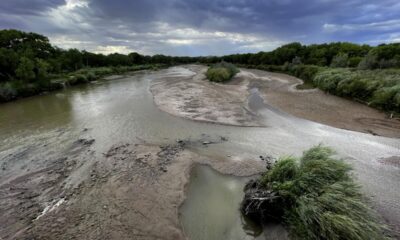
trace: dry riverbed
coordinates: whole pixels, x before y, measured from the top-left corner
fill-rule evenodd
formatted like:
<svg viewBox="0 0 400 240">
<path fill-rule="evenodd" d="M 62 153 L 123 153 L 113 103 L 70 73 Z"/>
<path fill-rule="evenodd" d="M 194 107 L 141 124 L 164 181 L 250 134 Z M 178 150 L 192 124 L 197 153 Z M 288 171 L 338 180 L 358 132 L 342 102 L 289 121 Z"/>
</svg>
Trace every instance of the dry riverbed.
<svg viewBox="0 0 400 240">
<path fill-rule="evenodd" d="M 384 113 L 359 103 L 324 93 L 318 89 L 304 90 L 297 90 L 296 85 L 303 84 L 301 80 L 284 74 L 272 73 L 258 70 L 242 69 L 229 84 L 211 83 L 205 79 L 206 66 L 191 66 L 186 67 L 193 72 L 193 77 L 174 79 L 165 79 L 153 85 L 151 89 L 155 102 L 159 108 L 171 114 L 193 120 L 240 126 L 265 126 L 256 113 L 249 108 L 247 100 L 250 89 L 257 88 L 264 99 L 266 105 L 272 106 L 297 117 L 306 119 L 339 128 L 382 136 L 400 138 L 400 119 L 392 119 Z"/>
<path fill-rule="evenodd" d="M 27 173 L 15 178 L 10 177 L 7 183 L 2 184 L 0 189 L 1 239 L 175 239 L 185 239 L 178 217 L 178 209 L 185 199 L 185 186 L 188 182 L 190 171 L 195 163 L 210 165 L 222 173 L 233 174 L 239 176 L 246 176 L 258 173 L 264 168 L 262 161 L 245 161 L 239 160 L 232 162 L 226 159 L 213 159 L 202 157 L 189 150 L 192 145 L 207 147 L 210 143 L 217 144 L 227 139 L 222 138 L 217 140 L 206 137 L 201 139 L 188 141 L 180 140 L 173 144 L 159 146 L 146 143 L 134 144 L 120 144 L 113 147 L 104 153 L 102 157 L 93 161 L 89 161 L 93 140 L 79 139 L 72 147 L 67 159 L 62 159 L 55 161 L 43 169 Z"/>
</svg>

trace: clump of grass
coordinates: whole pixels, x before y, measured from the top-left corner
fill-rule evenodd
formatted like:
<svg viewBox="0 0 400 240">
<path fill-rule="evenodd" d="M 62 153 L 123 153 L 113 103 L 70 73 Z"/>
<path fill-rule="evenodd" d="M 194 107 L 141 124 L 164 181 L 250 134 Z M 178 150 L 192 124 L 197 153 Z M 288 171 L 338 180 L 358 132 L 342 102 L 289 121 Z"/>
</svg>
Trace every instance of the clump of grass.
<svg viewBox="0 0 400 240">
<path fill-rule="evenodd" d="M 229 63 L 223 62 L 221 62 L 210 67 L 207 72 L 206 75 L 208 80 L 215 82 L 225 82 L 230 80 L 240 71 L 234 65 Z"/>
<path fill-rule="evenodd" d="M 265 197 L 270 201 L 266 204 L 257 204 L 266 208 L 273 206 L 279 209 L 272 212 L 282 214 L 278 216 L 271 216 L 280 220 L 288 227 L 293 238 L 314 240 L 318 239 L 337 240 L 389 239 L 384 235 L 385 227 L 380 224 L 374 213 L 366 204 L 358 186 L 354 181 L 351 174 L 351 166 L 333 157 L 334 152 L 329 148 L 321 146 L 316 146 L 305 152 L 301 158 L 297 159 L 292 157 L 282 158 L 267 172 L 259 180 L 259 188 L 264 189 L 268 196 L 275 196 L 271 198 Z M 257 197 L 258 200 L 263 198 Z"/>
</svg>

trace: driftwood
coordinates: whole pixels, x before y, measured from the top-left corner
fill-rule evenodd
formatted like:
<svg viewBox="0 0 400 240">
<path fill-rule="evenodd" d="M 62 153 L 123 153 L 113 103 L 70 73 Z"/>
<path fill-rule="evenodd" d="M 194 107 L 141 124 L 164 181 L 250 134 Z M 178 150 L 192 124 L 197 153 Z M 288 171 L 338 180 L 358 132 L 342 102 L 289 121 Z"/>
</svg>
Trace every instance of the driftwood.
<svg viewBox="0 0 400 240">
<path fill-rule="evenodd" d="M 245 195 L 241 205 L 241 210 L 244 215 L 253 219 L 259 221 L 263 222 L 273 220 L 278 220 L 283 216 L 282 207 L 282 198 L 275 193 L 264 186 L 261 186 L 260 182 L 256 180 L 250 180 L 246 185 L 244 191 L 245 191 Z"/>
</svg>

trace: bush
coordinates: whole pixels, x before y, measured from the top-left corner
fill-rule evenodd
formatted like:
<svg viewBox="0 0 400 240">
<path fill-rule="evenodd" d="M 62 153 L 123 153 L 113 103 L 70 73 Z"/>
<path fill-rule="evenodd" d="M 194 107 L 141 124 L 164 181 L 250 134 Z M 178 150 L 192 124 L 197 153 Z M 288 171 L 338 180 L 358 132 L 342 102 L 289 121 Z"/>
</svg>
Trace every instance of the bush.
<svg viewBox="0 0 400 240">
<path fill-rule="evenodd" d="M 351 81 L 352 75 L 351 71 L 340 69 L 331 69 L 329 70 L 323 71 L 316 75 L 314 79 L 313 80 L 314 85 L 321 89 L 322 90 L 331 93 L 336 94 L 337 92 L 336 90 L 339 83 L 339 82 L 344 81 Z"/>
<path fill-rule="evenodd" d="M 306 151 L 300 159 L 290 157 L 281 159 L 267 172 L 259 180 L 262 190 L 270 197 L 256 198 L 257 200 L 269 198 L 257 206 L 263 206 L 259 211 L 273 206 L 282 210 L 276 209 L 271 213 L 282 214 L 282 216 L 263 216 L 269 218 L 278 219 L 288 226 L 291 235 L 295 239 L 318 240 L 316 239 L 335 240 L 345 239 L 350 240 L 375 239 L 387 239 L 384 235 L 385 227 L 379 223 L 374 212 L 365 203 L 359 187 L 354 181 L 351 174 L 351 166 L 333 157 L 334 152 L 329 148 L 321 146 L 317 146 Z"/>
<path fill-rule="evenodd" d="M 398 102 L 400 94 L 400 84 L 390 87 L 384 87 L 378 90 L 374 93 L 372 102 L 370 103 L 373 105 L 381 107 L 384 109 L 389 110 L 394 109 L 398 112 L 400 112 Z"/>
<path fill-rule="evenodd" d="M 210 81 L 217 82 L 224 82 L 228 81 L 234 77 L 239 71 L 234 65 L 229 63 L 223 62 L 221 62 L 210 67 L 207 71 L 206 76 Z"/>
<path fill-rule="evenodd" d="M 2 102 L 9 101 L 17 97 L 17 92 L 15 88 L 14 88 L 10 82 L 6 82 L 6 83 L 0 85 L 0 102 Z"/>
<path fill-rule="evenodd" d="M 348 54 L 340 53 L 339 54 L 333 57 L 332 61 L 330 66 L 336 68 L 344 68 L 348 66 L 349 59 L 348 58 Z"/>
<path fill-rule="evenodd" d="M 293 75 L 305 81 L 306 82 L 312 82 L 315 76 L 322 68 L 317 66 L 311 65 L 296 65 L 298 66 L 294 66 L 290 69 L 291 75 Z"/>
<path fill-rule="evenodd" d="M 348 66 L 353 68 L 357 67 L 362 60 L 364 58 L 360 57 L 352 57 L 350 58 L 349 58 L 348 62 Z"/>
<path fill-rule="evenodd" d="M 362 59 L 358 66 L 358 69 L 362 70 L 375 69 L 377 68 L 379 64 L 378 61 L 378 57 L 374 54 L 369 53 Z"/>
<path fill-rule="evenodd" d="M 87 80 L 90 81 L 95 81 L 97 78 L 98 80 L 98 78 L 94 72 L 92 71 L 91 71 L 87 73 L 86 76 Z"/>
</svg>

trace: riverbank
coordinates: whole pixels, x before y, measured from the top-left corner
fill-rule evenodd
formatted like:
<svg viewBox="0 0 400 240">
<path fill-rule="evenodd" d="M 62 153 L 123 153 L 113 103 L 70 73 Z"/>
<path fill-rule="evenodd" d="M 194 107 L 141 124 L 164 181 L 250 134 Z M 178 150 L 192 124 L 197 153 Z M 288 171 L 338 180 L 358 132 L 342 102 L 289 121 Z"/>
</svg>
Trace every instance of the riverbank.
<svg viewBox="0 0 400 240">
<path fill-rule="evenodd" d="M 143 65 L 127 66 L 110 67 L 88 68 L 84 68 L 74 72 L 61 74 L 52 74 L 40 81 L 31 83 L 26 83 L 22 81 L 16 80 L 11 81 L 0 84 L 0 103 L 7 102 L 31 96 L 38 95 L 57 90 L 70 86 L 89 83 L 97 81 L 97 80 L 118 74 L 126 74 L 132 72 L 143 70 L 155 70 L 168 67 L 168 65 L 162 64 L 147 64 Z"/>
<path fill-rule="evenodd" d="M 400 95 L 399 91 L 400 87 L 400 70 L 395 68 L 389 69 L 362 70 L 355 68 L 341 68 L 323 67 L 312 65 L 306 65 L 300 64 L 296 65 L 288 64 L 282 66 L 270 65 L 241 65 L 246 68 L 286 74 L 296 77 L 304 81 L 304 83 L 297 86 L 298 89 L 311 88 L 318 88 L 327 93 L 349 99 L 377 109 L 385 112 L 390 116 L 400 116 Z"/>
<path fill-rule="evenodd" d="M 206 68 L 201 66 L 191 65 L 187 68 L 193 72 L 193 76 L 183 79 L 172 79 L 154 84 L 151 89 L 155 102 L 159 108 L 171 114 L 193 120 L 240 126 L 265 126 L 255 112 L 248 108 L 247 97 L 251 88 L 258 88 L 266 104 L 298 117 L 339 128 L 387 137 L 400 137 L 400 119 L 390 118 L 384 113 L 359 103 L 324 93 L 317 89 L 300 90 L 295 88 L 304 82 L 297 78 L 284 74 L 267 72 L 260 70 L 242 69 L 229 84 L 221 84 L 211 83 L 206 80 L 204 75 Z"/>
<path fill-rule="evenodd" d="M 147 143 L 135 144 L 128 143 L 115 145 L 103 154 L 101 158 L 93 159 L 85 154 L 92 151 L 91 146 L 95 140 L 83 139 L 75 142 L 68 153 L 66 158 L 51 164 L 39 171 L 31 171 L 16 177 L 9 176 L 8 180 L 2 179 L 0 210 L 2 214 L 1 223 L 4 227 L 0 232 L 3 239 L 67 239 L 71 238 L 82 239 L 187 239 L 181 229 L 181 224 L 178 218 L 178 209 L 185 199 L 185 187 L 190 176 L 191 168 L 196 164 L 207 164 L 223 173 L 245 176 L 251 175 L 261 172 L 264 168 L 262 162 L 252 161 L 237 161 L 233 163 L 228 160 L 215 159 L 202 157 L 191 151 L 185 146 L 202 145 L 203 140 L 180 140 L 173 144 L 165 145 L 155 145 Z"/>
</svg>

